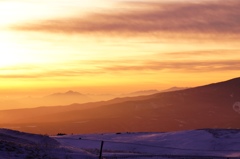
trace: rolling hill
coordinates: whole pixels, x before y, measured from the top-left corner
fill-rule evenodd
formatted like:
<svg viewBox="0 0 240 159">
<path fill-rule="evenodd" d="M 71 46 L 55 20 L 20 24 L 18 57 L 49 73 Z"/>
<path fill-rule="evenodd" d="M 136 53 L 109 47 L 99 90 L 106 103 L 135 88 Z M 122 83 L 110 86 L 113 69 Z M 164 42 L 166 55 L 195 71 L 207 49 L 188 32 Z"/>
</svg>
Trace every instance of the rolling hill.
<svg viewBox="0 0 240 159">
<path fill-rule="evenodd" d="M 42 107 L 31 109 L 25 109 L 0 111 L 0 126 L 29 132 L 55 134 L 59 132 L 68 133 L 84 133 L 107 132 L 151 132 L 184 130 L 206 128 L 240 128 L 240 115 L 236 104 L 240 99 L 240 77 L 226 81 L 182 90 L 168 92 L 164 92 L 146 96 L 131 97 L 125 98 L 118 98 L 108 101 L 80 104 L 75 104 L 67 106 L 46 107 Z"/>
</svg>

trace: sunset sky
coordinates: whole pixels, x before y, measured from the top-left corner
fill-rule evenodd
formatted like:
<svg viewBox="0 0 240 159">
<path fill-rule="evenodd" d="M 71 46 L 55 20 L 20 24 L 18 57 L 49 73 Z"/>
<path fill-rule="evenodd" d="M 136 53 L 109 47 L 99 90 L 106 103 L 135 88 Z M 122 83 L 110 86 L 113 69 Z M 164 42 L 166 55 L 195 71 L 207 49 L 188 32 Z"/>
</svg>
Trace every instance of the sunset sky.
<svg viewBox="0 0 240 159">
<path fill-rule="evenodd" d="M 149 89 L 165 89 L 173 86 L 186 87 L 191 87 L 232 78 L 239 76 L 240 70 L 240 0 L 130 0 L 43 0 L 39 1 L 29 0 L 0 0 L 0 95 L 22 94 L 24 95 L 45 94 L 62 91 L 73 90 L 85 93 L 118 93 Z"/>
</svg>

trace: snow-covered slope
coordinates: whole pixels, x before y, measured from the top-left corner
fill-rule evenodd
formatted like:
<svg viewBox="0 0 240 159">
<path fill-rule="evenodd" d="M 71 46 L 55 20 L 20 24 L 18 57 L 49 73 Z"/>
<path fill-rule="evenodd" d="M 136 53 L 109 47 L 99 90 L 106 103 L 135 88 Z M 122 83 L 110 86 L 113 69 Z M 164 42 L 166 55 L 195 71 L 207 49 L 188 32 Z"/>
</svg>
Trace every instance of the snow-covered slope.
<svg viewBox="0 0 240 159">
<path fill-rule="evenodd" d="M 25 133 L 17 131 L 6 129 L 0 129 L 0 159 L 61 159 L 72 158 L 70 159 L 79 158 L 83 158 L 90 159 L 94 158 L 93 155 L 90 155 L 83 151 L 78 151 L 74 150 L 74 151 L 69 148 L 67 148 L 60 144 L 59 142 L 52 138 L 46 135 L 41 135 Z"/>
<path fill-rule="evenodd" d="M 98 155 L 99 152 L 101 141 L 104 141 L 103 152 L 103 156 L 133 156 L 138 158 L 146 156 L 146 158 L 151 158 L 155 156 L 158 158 L 161 156 L 175 157 L 178 156 L 208 156 L 229 157 L 233 157 L 240 158 L 240 130 L 236 130 L 232 129 L 231 130 L 223 129 L 201 129 L 203 130 L 180 131 L 176 132 L 160 133 L 130 133 L 102 134 L 70 135 L 53 137 L 63 145 L 85 150 Z"/>
<path fill-rule="evenodd" d="M 54 136 L 50 137 L 45 135 L 39 135 L 26 133 L 5 129 L 0 129 L 0 159 L 98 159 L 100 150 L 100 146 L 103 140 L 103 158 L 108 159 L 126 158 L 131 159 L 131 158 L 144 159 L 160 159 L 173 158 L 177 159 L 184 158 L 204 159 L 208 158 L 215 159 L 213 158 L 223 159 L 225 158 L 240 159 L 240 130 L 234 129 L 207 129 L 184 131 L 161 133 L 140 132 L 136 133 L 119 133 L 97 134 L 84 134 L 72 135 Z"/>
</svg>

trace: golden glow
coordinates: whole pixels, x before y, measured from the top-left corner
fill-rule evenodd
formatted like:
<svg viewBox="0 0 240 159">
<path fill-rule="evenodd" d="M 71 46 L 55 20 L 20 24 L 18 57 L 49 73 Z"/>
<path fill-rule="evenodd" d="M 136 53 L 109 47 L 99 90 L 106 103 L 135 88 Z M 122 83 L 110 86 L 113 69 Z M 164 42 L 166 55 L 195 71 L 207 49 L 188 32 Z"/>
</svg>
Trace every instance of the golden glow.
<svg viewBox="0 0 240 159">
<path fill-rule="evenodd" d="M 70 2 L 66 0 L 50 0 L 32 1 L 4 0 L 0 2 L 0 26 L 5 26 L 10 24 L 14 24 L 18 22 L 24 21 L 27 22 L 30 20 L 35 20 L 33 19 L 41 20 L 46 19 L 52 17 L 63 17 L 72 15 L 77 13 L 76 12 L 82 11 L 81 12 L 81 14 L 84 14 L 84 12 L 88 12 L 90 10 L 96 10 L 96 8 L 103 8 L 109 6 L 103 2 L 107 0 L 102 0 L 101 2 L 97 0 L 84 0 L 72 2 Z"/>
<path fill-rule="evenodd" d="M 78 1 L 54 0 L 30 1 L 2 0 L 0 4 L 0 93 L 8 92 L 21 92 L 36 93 L 46 90 L 66 90 L 70 88 L 77 91 L 82 89 L 87 92 L 129 92 L 146 89 L 163 89 L 174 86 L 190 87 L 232 78 L 239 74 L 239 62 L 240 58 L 239 41 L 239 33 L 225 29 L 228 25 L 219 27 L 207 21 L 213 17 L 199 17 L 203 21 L 192 20 L 188 12 L 184 13 L 189 19 L 183 19 L 189 22 L 190 27 L 182 28 L 181 21 L 169 13 L 165 6 L 160 10 L 146 1 L 141 1 L 141 7 L 137 5 L 140 1 L 125 2 L 112 0 L 84 0 Z M 198 23 L 209 24 L 209 29 L 199 27 Z M 219 10 L 219 14 L 224 15 L 224 4 Z M 228 24 L 229 18 L 221 20 Z M 156 19 L 159 17 L 163 18 L 163 20 Z M 182 1 L 181 5 L 186 4 Z"/>
</svg>

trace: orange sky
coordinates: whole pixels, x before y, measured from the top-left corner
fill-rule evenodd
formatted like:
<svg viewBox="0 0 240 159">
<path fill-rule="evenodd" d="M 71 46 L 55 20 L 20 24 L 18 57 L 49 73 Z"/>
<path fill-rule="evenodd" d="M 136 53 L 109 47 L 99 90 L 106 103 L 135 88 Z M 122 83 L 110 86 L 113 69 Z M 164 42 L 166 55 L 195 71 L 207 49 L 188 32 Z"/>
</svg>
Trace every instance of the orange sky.
<svg viewBox="0 0 240 159">
<path fill-rule="evenodd" d="M 30 95 L 39 93 L 46 94 L 59 91 L 65 91 L 71 89 L 85 93 L 100 93 L 129 92 L 146 89 L 163 89 L 174 86 L 189 87 L 210 83 L 237 77 L 240 71 L 240 51 L 239 47 L 240 29 L 240 0 L 207 0 L 195 2 L 191 1 L 137 0 L 131 1 L 109 0 L 83 0 L 79 1 L 69 0 L 42 0 L 38 2 L 31 0 L 20 1 L 14 0 L 0 0 L 0 95 L 23 94 Z"/>
</svg>

